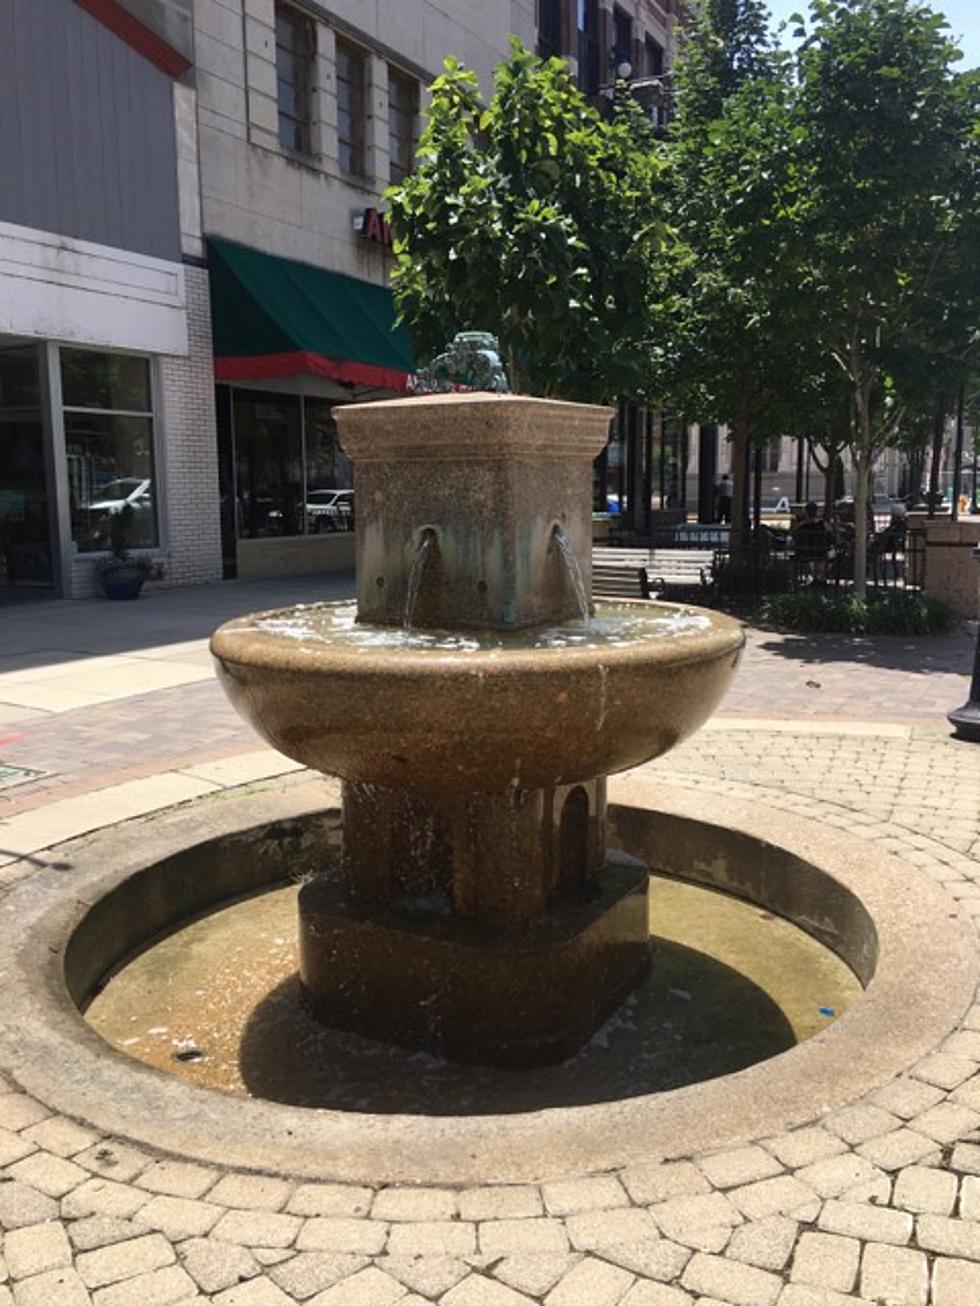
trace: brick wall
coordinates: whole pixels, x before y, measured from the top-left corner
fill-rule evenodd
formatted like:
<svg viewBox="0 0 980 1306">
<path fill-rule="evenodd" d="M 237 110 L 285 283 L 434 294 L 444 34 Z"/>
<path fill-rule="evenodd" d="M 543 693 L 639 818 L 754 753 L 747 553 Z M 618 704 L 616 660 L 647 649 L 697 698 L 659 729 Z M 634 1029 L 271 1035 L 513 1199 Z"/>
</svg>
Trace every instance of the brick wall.
<svg viewBox="0 0 980 1306">
<path fill-rule="evenodd" d="M 167 584 L 192 584 L 220 580 L 222 575 L 217 451 L 208 273 L 202 269 L 187 267 L 186 276 L 189 355 L 162 359 L 161 372 L 163 470 L 166 501 L 166 519 L 162 533 L 166 554 Z"/>
<path fill-rule="evenodd" d="M 938 517 L 931 520 L 923 518 L 918 521 L 927 533 L 924 588 L 927 593 L 946 600 L 954 606 L 961 616 L 972 619 L 980 617 L 980 568 L 973 556 L 973 549 L 980 545 L 980 517 L 968 517 L 954 523 L 948 518 Z"/>
</svg>

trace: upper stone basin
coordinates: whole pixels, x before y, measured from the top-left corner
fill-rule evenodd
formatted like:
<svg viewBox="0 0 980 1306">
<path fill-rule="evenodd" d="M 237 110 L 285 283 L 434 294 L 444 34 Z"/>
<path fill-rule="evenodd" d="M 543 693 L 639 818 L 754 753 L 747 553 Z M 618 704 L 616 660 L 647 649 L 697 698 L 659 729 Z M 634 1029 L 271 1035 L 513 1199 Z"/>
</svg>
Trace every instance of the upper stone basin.
<svg viewBox="0 0 980 1306">
<path fill-rule="evenodd" d="M 599 603 L 588 627 L 577 621 L 519 633 L 415 631 L 356 624 L 354 604 L 319 604 L 249 615 L 224 624 L 212 637 L 211 647 L 223 687 L 238 712 L 277 750 L 305 765 L 349 781 L 377 784 L 428 797 L 544 788 L 623 770 L 662 754 L 700 726 L 714 712 L 732 677 L 745 639 L 740 625 L 729 617 L 702 609 L 664 603 Z"/>
</svg>

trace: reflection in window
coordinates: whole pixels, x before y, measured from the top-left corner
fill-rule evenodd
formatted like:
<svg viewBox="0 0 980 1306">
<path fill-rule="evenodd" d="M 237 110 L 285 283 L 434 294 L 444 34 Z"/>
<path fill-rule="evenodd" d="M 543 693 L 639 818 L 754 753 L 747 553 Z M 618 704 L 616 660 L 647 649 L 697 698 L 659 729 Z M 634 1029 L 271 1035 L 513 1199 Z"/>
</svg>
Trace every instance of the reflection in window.
<svg viewBox="0 0 980 1306">
<path fill-rule="evenodd" d="M 366 172 L 365 137 L 366 115 L 366 53 L 359 48 L 339 39 L 336 44 L 338 139 L 339 165 L 343 172 L 357 176 L 364 176 Z"/>
<path fill-rule="evenodd" d="M 315 47 L 314 25 L 307 16 L 285 5 L 276 5 L 276 56 L 279 142 L 285 148 L 304 155 L 312 154 L 311 140 L 313 63 Z"/>
<path fill-rule="evenodd" d="M 110 524 L 115 515 L 129 509 L 128 546 L 137 549 L 157 546 L 158 533 L 154 470 L 153 425 L 149 359 L 134 356 L 62 348 L 60 358 L 72 538 L 79 552 L 105 551 L 110 547 Z"/>
<path fill-rule="evenodd" d="M 301 534 L 303 530 L 302 495 L 301 401 L 298 396 L 236 391 L 234 406 L 234 418 L 239 535 L 248 538 Z"/>
<path fill-rule="evenodd" d="M 227 467 L 223 472 L 222 494 L 229 507 L 223 518 L 223 531 L 231 544 L 237 538 L 260 538 L 353 530 L 354 518 L 352 464 L 339 445 L 332 400 L 218 386 L 218 412 L 231 419 L 226 427 L 219 426 L 219 441 L 226 452 Z"/>
<path fill-rule="evenodd" d="M 394 184 L 404 179 L 412 170 L 416 140 L 419 102 L 418 82 L 389 67 L 389 130 L 390 182 Z"/>
<path fill-rule="evenodd" d="M 67 408 L 79 408 L 140 413 L 147 413 L 151 410 L 149 361 L 142 357 L 65 348 L 60 351 L 63 405 Z"/>
</svg>

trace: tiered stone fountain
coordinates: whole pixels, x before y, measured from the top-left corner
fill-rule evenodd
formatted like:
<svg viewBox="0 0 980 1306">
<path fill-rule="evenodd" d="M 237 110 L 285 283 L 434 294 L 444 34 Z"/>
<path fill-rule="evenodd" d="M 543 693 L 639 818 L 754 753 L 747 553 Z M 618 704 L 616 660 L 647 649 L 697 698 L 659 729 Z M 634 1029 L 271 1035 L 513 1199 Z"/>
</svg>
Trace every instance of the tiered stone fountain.
<svg viewBox="0 0 980 1306">
<path fill-rule="evenodd" d="M 211 640 L 219 675 L 232 703 L 277 750 L 343 781 L 344 853 L 340 873 L 316 876 L 300 893 L 301 980 L 310 1009 L 326 1024 L 468 1060 L 520 1065 L 559 1059 L 579 1048 L 649 970 L 647 866 L 605 848 L 605 777 L 661 754 L 702 724 L 722 698 L 744 644 L 739 624 L 716 613 L 662 604 L 584 604 L 591 573 L 591 467 L 607 438 L 609 409 L 504 395 L 439 395 L 345 407 L 337 411 L 341 442 L 356 466 L 358 605 L 326 604 L 252 615 L 223 625 Z"/>
</svg>

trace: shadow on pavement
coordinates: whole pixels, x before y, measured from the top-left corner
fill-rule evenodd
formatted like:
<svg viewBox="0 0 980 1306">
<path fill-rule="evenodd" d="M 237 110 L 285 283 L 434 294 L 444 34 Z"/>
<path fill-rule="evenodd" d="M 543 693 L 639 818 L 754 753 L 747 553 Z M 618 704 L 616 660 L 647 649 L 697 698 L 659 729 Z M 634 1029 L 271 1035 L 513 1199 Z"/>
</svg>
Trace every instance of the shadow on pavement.
<svg viewBox="0 0 980 1306">
<path fill-rule="evenodd" d="M 783 635 L 773 636 L 771 632 L 757 633 L 754 643 L 756 650 L 782 658 L 807 664 L 856 664 L 923 675 L 934 673 L 954 674 L 967 673 L 971 665 L 975 644 L 973 635 L 968 631 L 950 635 L 912 636 Z"/>
</svg>

